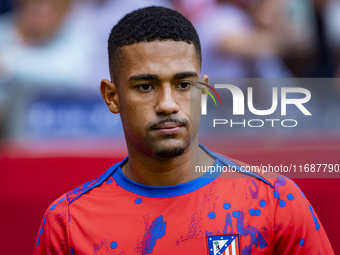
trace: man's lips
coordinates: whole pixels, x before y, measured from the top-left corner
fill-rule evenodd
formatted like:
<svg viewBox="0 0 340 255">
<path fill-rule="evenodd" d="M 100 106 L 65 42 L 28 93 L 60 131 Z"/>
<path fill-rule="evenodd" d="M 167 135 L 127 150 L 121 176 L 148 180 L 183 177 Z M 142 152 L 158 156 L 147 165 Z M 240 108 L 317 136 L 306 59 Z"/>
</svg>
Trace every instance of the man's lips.
<svg viewBox="0 0 340 255">
<path fill-rule="evenodd" d="M 184 124 L 176 122 L 167 122 L 159 124 L 158 124 L 153 127 L 152 129 L 159 133 L 164 134 L 175 134 L 179 132 L 182 128 L 184 125 Z"/>
</svg>

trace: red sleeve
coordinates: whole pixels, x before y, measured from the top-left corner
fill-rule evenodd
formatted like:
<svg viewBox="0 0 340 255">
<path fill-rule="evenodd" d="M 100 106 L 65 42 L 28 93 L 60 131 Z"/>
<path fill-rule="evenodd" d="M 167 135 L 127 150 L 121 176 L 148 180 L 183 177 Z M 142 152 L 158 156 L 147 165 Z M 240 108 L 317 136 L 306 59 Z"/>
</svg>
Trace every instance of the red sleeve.
<svg viewBox="0 0 340 255">
<path fill-rule="evenodd" d="M 276 203 L 275 214 L 275 247 L 274 254 L 301 254 L 330 255 L 334 254 L 332 248 L 320 221 L 312 207 L 298 186 L 290 179 L 279 176 L 274 184 L 274 202 Z"/>
<path fill-rule="evenodd" d="M 68 210 L 68 203 L 65 195 L 55 201 L 47 210 L 41 223 L 37 239 L 34 250 L 33 255 L 44 254 L 71 254 L 68 242 L 67 228 L 67 224 L 69 215 Z"/>
</svg>

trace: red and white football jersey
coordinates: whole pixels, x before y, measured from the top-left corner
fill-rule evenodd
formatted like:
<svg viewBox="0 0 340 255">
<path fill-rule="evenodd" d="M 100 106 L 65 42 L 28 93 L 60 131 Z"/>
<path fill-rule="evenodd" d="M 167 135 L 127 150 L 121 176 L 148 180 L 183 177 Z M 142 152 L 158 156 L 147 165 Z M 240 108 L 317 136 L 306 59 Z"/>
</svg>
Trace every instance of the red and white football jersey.
<svg viewBox="0 0 340 255">
<path fill-rule="evenodd" d="M 318 254 L 328 255 L 334 253 L 322 226 L 315 212 L 299 188 L 291 180 L 281 176 L 266 179 L 254 173 L 237 173 L 232 175 L 228 173 L 208 172 L 199 178 L 179 185 L 160 187 L 147 186 L 131 181 L 122 173 L 121 166 L 128 158 L 112 167 L 100 177 L 81 186 L 65 194 L 51 205 L 44 216 L 38 236 L 34 254 L 143 254 L 219 255 L 281 254 Z M 240 166 L 226 157 L 212 152 L 202 146 L 209 154 L 216 158 L 214 165 L 215 169 L 222 166 L 237 168 L 240 172 Z"/>
</svg>

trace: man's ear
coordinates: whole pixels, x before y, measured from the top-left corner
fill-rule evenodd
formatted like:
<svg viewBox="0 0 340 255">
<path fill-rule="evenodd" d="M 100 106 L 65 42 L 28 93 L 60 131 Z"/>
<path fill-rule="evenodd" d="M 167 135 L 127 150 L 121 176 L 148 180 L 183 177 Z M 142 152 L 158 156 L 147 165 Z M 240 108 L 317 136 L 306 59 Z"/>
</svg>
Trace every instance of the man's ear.
<svg viewBox="0 0 340 255">
<path fill-rule="evenodd" d="M 120 112 L 119 103 L 119 99 L 117 91 L 117 88 L 115 84 L 105 79 L 104 78 L 101 82 L 100 87 L 101 94 L 105 101 L 109 109 L 112 113 L 116 114 Z"/>
<path fill-rule="evenodd" d="M 206 75 L 203 75 L 201 79 L 202 83 L 210 85 L 209 84 L 209 79 L 208 75 L 204 74 Z M 209 88 L 203 85 L 206 90 L 209 90 Z M 205 94 L 206 94 L 206 92 L 202 90 L 202 93 Z"/>
</svg>

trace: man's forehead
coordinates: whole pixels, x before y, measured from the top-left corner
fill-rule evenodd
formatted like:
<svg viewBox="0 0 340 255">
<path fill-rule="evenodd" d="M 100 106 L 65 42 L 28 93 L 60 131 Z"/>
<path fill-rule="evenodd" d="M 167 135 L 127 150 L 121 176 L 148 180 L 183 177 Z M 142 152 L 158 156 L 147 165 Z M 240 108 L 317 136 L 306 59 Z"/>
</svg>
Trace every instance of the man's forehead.
<svg viewBox="0 0 340 255">
<path fill-rule="evenodd" d="M 157 65 L 163 66 L 168 64 L 170 66 L 173 62 L 179 65 L 184 63 L 194 65 L 199 65 L 199 61 L 197 64 L 197 58 L 195 49 L 194 45 L 185 42 L 167 41 L 155 41 L 149 42 L 137 43 L 130 45 L 122 47 L 122 57 L 123 65 L 129 65 L 135 66 L 141 68 L 152 66 L 157 69 Z"/>
<path fill-rule="evenodd" d="M 183 41 L 176 41 L 170 40 L 160 41 L 156 41 L 135 43 L 121 47 L 119 58 L 117 60 L 115 81 L 121 83 L 119 82 L 130 80 L 130 77 L 135 76 L 148 74 L 155 75 L 167 76 L 166 79 L 172 78 L 176 74 L 186 72 L 196 72 L 198 77 L 200 74 L 200 60 L 196 52 L 196 49 L 194 45 Z"/>
<path fill-rule="evenodd" d="M 180 50 L 190 50 L 195 51 L 195 48 L 194 44 L 185 42 L 185 41 L 164 40 L 155 40 L 147 42 L 142 42 L 134 43 L 129 45 L 125 45 L 121 47 L 122 51 L 126 53 L 129 52 L 134 51 L 143 53 L 156 52 L 160 50 L 171 50 L 175 49 Z"/>
</svg>

